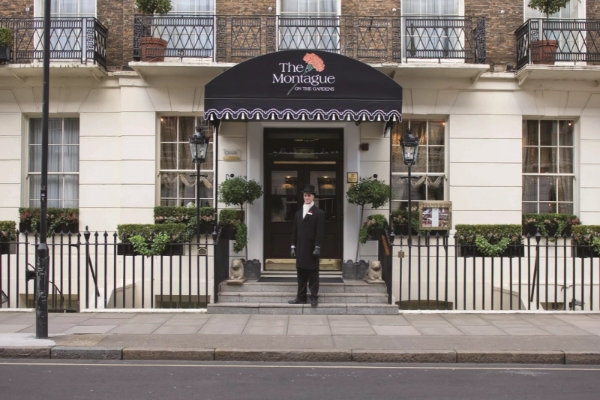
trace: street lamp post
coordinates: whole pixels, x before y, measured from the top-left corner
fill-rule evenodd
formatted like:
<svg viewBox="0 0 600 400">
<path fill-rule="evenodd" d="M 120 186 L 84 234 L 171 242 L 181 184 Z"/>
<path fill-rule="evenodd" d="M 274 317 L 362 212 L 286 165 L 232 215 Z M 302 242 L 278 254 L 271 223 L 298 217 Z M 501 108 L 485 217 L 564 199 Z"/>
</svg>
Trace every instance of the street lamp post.
<svg viewBox="0 0 600 400">
<path fill-rule="evenodd" d="M 411 168 L 416 162 L 418 154 L 419 140 L 413 136 L 411 129 L 407 129 L 407 135 L 400 140 L 400 144 L 402 148 L 403 161 L 408 168 L 408 239 L 409 253 L 410 249 L 412 236 L 412 228 L 411 209 L 412 205 L 411 192 Z"/>
<path fill-rule="evenodd" d="M 197 219 L 197 229 L 198 241 L 200 236 L 200 195 L 199 191 L 200 181 L 201 164 L 205 162 L 208 146 L 209 139 L 204 135 L 203 128 L 199 126 L 196 127 L 196 132 L 190 139 L 190 149 L 192 158 L 196 166 L 197 171 L 196 180 L 196 197 Z"/>
</svg>

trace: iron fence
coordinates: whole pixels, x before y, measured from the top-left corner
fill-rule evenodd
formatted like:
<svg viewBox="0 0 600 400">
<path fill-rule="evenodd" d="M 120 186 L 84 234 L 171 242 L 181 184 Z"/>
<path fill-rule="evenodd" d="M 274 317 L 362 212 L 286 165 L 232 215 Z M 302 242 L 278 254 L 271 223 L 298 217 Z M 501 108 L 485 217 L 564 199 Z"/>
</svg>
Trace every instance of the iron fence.
<svg viewBox="0 0 600 400">
<path fill-rule="evenodd" d="M 48 305 L 50 312 L 76 312 L 86 309 L 155 308 L 205 308 L 207 303 L 214 300 L 216 284 L 226 278 L 228 270 L 229 241 L 203 234 L 193 242 L 168 244 L 160 256 L 144 257 L 135 253 L 131 244 L 120 243 L 116 233 L 86 231 L 75 234 L 52 234 L 47 240 L 50 256 Z M 34 274 L 35 252 L 39 243 L 39 235 L 18 234 L 12 241 L 0 243 L 0 292 L 2 296 L 0 308 L 34 308 L 35 295 Z M 213 265 L 223 267 L 213 269 Z"/>
<path fill-rule="evenodd" d="M 181 58 L 204 58 L 210 61 L 225 62 L 238 62 L 261 55 L 281 50 L 298 49 L 314 49 L 332 52 L 368 62 L 392 62 L 399 63 L 408 58 L 425 59 L 460 59 L 470 63 L 485 63 L 485 20 L 481 18 L 419 18 L 343 16 L 322 17 L 266 15 L 207 15 L 202 16 L 168 15 L 164 16 L 134 16 L 133 57 L 138 61 L 142 55 L 141 39 L 147 35 L 162 39 L 165 43 L 164 57 Z"/>
<path fill-rule="evenodd" d="M 505 252 L 495 257 L 486 256 L 474 245 L 461 244 L 456 236 L 429 234 L 410 237 L 389 237 L 389 242 L 393 246 L 388 262 L 393 261 L 396 276 L 393 290 L 400 309 L 463 310 L 600 310 L 600 289 L 599 284 L 600 254 L 589 244 L 576 243 L 572 237 L 525 236 L 521 244 L 509 245 Z M 380 246 L 380 260 L 385 259 Z"/>
<path fill-rule="evenodd" d="M 106 68 L 107 29 L 96 18 L 52 18 L 50 25 L 50 60 L 77 60 L 84 64 L 88 62 L 96 63 Z M 26 63 L 43 59 L 43 28 L 44 22 L 43 18 L 1 18 L 0 27 L 8 27 L 13 33 L 13 45 L 11 49 L 11 62 L 18 63 Z"/>
<path fill-rule="evenodd" d="M 529 64 L 553 64 L 557 62 L 600 62 L 600 20 L 569 20 L 547 19 L 529 19 L 516 32 L 517 69 Z"/>
</svg>

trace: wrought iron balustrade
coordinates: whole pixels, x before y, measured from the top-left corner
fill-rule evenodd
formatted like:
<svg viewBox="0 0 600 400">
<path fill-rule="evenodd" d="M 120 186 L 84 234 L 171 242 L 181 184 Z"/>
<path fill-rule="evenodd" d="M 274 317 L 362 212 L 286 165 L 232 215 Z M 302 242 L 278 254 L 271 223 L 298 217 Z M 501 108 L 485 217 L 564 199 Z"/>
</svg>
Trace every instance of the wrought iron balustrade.
<svg viewBox="0 0 600 400">
<path fill-rule="evenodd" d="M 83 63 L 91 62 L 106 67 L 106 51 L 108 30 L 96 18 L 52 18 L 50 26 L 50 60 L 77 60 Z M 2 18 L 0 22 L 0 27 L 10 28 L 13 34 L 13 41 L 11 63 L 26 63 L 43 59 L 43 33 L 44 23 L 43 18 Z"/>
<path fill-rule="evenodd" d="M 261 55 L 281 50 L 298 49 L 315 49 L 333 52 L 368 62 L 402 62 L 402 58 L 438 59 L 459 59 L 474 63 L 485 63 L 485 20 L 473 18 L 434 19 L 343 15 L 338 16 L 242 15 L 211 15 L 199 16 L 168 15 L 164 16 L 136 16 L 134 31 L 134 59 L 141 57 L 140 38 L 147 36 L 161 38 L 167 42 L 165 57 L 182 58 L 186 57 L 205 58 L 218 62 L 239 62 Z"/>
<path fill-rule="evenodd" d="M 518 28 L 516 32 L 517 69 L 529 64 L 563 62 L 600 62 L 600 20 L 585 20 L 531 19 Z M 538 45 L 545 41 L 552 41 L 555 51 Z"/>
<path fill-rule="evenodd" d="M 471 63 L 486 63 L 485 18 L 472 18 L 468 17 L 452 18 L 445 18 L 405 17 L 404 22 L 404 56 L 408 59 L 459 59 Z"/>
</svg>

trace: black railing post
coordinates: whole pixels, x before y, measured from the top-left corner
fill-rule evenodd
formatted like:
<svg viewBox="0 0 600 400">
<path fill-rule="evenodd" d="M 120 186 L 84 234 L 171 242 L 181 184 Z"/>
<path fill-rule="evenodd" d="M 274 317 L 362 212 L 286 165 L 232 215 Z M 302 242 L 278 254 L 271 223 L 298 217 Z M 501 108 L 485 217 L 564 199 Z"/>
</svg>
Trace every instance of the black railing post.
<svg viewBox="0 0 600 400">
<path fill-rule="evenodd" d="M 86 309 L 89 308 L 89 273 L 90 271 L 88 265 L 88 261 L 90 256 L 89 249 L 89 239 L 91 234 L 89 233 L 87 225 L 84 233 L 85 243 L 85 265 L 86 273 L 85 290 L 86 300 L 85 298 Z"/>
</svg>

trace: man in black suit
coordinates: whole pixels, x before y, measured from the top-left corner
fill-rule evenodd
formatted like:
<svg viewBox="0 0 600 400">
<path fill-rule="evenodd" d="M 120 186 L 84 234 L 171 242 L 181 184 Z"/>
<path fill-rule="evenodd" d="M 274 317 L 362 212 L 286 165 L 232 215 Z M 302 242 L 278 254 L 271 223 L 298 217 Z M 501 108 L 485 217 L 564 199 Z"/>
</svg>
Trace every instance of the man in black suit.
<svg viewBox="0 0 600 400">
<path fill-rule="evenodd" d="M 295 299 L 288 302 L 291 304 L 305 304 L 307 301 L 307 284 L 310 291 L 311 306 L 318 306 L 319 275 L 319 264 L 321 245 L 324 237 L 325 213 L 314 205 L 315 189 L 314 185 L 306 185 L 303 191 L 304 203 L 302 209 L 297 211 L 294 219 L 293 226 L 291 249 L 291 257 L 297 259 L 296 263 L 298 286 L 297 295 Z"/>
</svg>

